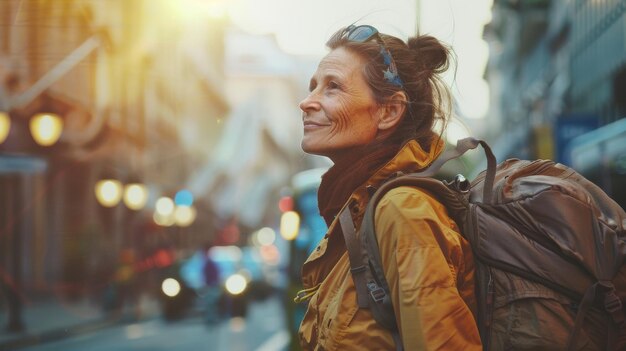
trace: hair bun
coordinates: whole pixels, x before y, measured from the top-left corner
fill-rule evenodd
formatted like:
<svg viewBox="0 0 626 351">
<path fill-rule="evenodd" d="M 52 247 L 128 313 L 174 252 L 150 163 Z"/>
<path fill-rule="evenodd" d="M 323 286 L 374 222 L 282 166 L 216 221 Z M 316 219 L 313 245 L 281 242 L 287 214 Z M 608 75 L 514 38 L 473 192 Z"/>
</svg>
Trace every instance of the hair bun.
<svg viewBox="0 0 626 351">
<path fill-rule="evenodd" d="M 415 57 L 419 66 L 426 70 L 432 71 L 432 73 L 440 73 L 445 71 L 449 65 L 449 59 L 450 49 L 442 44 L 438 39 L 428 35 L 422 35 L 414 37 L 408 39 L 408 47 L 416 53 Z"/>
</svg>

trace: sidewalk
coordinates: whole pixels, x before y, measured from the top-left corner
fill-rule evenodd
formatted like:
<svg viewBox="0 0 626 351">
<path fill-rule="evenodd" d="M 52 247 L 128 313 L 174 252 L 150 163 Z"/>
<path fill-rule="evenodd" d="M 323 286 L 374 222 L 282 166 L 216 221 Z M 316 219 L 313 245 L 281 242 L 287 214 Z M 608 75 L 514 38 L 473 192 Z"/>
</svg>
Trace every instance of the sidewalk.
<svg viewBox="0 0 626 351">
<path fill-rule="evenodd" d="M 24 332 L 11 332 L 7 330 L 8 317 L 6 309 L 0 310 L 0 351 L 12 350 L 73 336 L 107 327 L 128 320 L 130 316 L 123 315 L 107 316 L 97 304 L 86 300 L 67 303 L 52 300 L 43 302 L 33 302 L 22 307 L 22 321 L 24 325 Z M 142 319 L 154 316 L 159 312 L 155 302 L 143 298 L 140 303 L 142 308 Z"/>
</svg>

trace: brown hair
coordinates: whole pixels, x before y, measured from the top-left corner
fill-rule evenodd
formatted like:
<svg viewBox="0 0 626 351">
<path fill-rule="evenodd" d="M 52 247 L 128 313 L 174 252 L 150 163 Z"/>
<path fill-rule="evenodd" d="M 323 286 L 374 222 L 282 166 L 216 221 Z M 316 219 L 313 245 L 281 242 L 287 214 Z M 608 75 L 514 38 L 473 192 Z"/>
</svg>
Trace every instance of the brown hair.
<svg viewBox="0 0 626 351">
<path fill-rule="evenodd" d="M 363 70 L 364 76 L 374 94 L 376 101 L 380 104 L 385 103 L 390 96 L 396 92 L 402 90 L 407 94 L 408 100 L 407 108 L 400 124 L 393 134 L 386 142 L 397 144 L 402 144 L 412 139 L 416 139 L 424 150 L 429 150 L 434 138 L 441 137 L 432 130 L 435 123 L 439 119 L 444 132 L 451 109 L 450 103 L 451 99 L 449 90 L 439 75 L 449 68 L 451 50 L 434 37 L 426 35 L 419 35 L 409 38 L 407 43 L 396 37 L 387 34 L 379 33 L 381 39 L 395 62 L 399 76 L 402 81 L 402 86 L 394 85 L 385 79 L 383 72 L 388 68 L 383 61 L 379 42 L 373 39 L 365 42 L 358 42 L 348 41 L 343 34 L 346 28 L 342 28 L 330 37 L 326 44 L 331 50 L 343 47 L 365 58 L 367 62 Z"/>
</svg>

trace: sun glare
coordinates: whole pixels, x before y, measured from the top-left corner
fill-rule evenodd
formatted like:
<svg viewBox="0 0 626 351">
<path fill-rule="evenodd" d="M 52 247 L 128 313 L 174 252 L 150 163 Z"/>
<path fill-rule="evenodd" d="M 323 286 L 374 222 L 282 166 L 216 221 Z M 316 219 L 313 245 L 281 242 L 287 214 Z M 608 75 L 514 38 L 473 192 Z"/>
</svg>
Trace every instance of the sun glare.
<svg viewBox="0 0 626 351">
<path fill-rule="evenodd" d="M 392 2 L 385 0 L 358 0 L 346 1 L 324 0 L 313 1 L 275 0 L 264 0 L 261 5 L 258 0 L 239 0 L 228 3 L 228 14 L 233 23 L 247 31 L 257 34 L 264 34 L 273 33 L 282 49 L 290 54 L 320 56 L 326 54 L 325 41 L 338 29 L 355 22 L 369 23 L 376 26 L 379 30 L 402 37 L 414 34 L 417 20 L 415 0 L 396 0 Z"/>
</svg>

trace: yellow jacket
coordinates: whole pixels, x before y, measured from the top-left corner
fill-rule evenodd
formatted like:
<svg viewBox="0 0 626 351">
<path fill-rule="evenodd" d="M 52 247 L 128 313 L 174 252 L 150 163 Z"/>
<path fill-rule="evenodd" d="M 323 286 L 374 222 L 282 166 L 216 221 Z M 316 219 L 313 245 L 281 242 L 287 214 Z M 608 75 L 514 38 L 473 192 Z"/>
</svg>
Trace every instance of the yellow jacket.
<svg viewBox="0 0 626 351">
<path fill-rule="evenodd" d="M 390 289 L 398 326 L 405 350 L 482 350 L 475 319 L 474 266 L 470 245 L 459 235 L 457 226 L 448 216 L 444 207 L 427 192 L 411 187 L 399 187 L 388 192 L 380 201 L 375 212 L 376 231 L 383 265 Z M 302 266 L 303 285 L 308 291 L 308 306 L 299 331 L 300 341 L 305 350 L 396 350 L 391 333 L 378 324 L 367 309 L 359 309 L 347 254 L 337 218 L 329 227 L 328 233 Z M 433 145 L 430 153 L 424 152 L 416 141 L 412 141 L 405 145 L 396 156 L 353 193 L 348 203 L 355 203 L 352 213 L 355 224 L 360 224 L 368 199 L 366 185 L 378 185 L 398 170 L 415 171 L 425 167 L 441 152 L 442 144 Z"/>
</svg>

